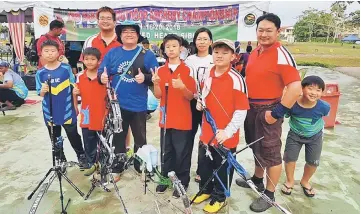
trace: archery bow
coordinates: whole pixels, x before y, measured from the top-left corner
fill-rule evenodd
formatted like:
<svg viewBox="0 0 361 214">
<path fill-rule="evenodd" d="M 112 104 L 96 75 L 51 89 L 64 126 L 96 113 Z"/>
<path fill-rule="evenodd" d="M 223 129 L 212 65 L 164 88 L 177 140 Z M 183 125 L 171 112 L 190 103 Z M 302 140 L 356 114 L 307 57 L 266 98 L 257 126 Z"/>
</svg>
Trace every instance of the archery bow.
<svg viewBox="0 0 361 214">
<path fill-rule="evenodd" d="M 202 91 L 201 87 L 200 87 L 200 91 L 198 91 L 198 98 L 200 99 L 202 107 L 202 111 L 203 111 L 207 122 L 211 125 L 214 134 L 213 136 L 209 142 L 208 145 L 213 141 L 216 136 L 218 129 L 214 120 L 210 112 L 207 108 L 205 104 L 205 97 L 202 97 Z M 256 192 L 259 196 L 272 206 L 276 208 L 283 213 L 287 214 L 291 214 L 289 211 L 278 204 L 263 193 L 258 192 L 257 188 L 251 179 L 245 179 L 245 180 L 252 190 Z M 207 77 L 203 79 L 203 83 L 204 89 L 208 90 L 213 96 L 217 102 L 218 104 L 229 119 L 232 119 L 225 110 L 223 106 L 215 95 L 211 89 L 211 87 L 206 84 L 207 79 L 210 78 L 208 72 L 208 77 Z M 262 165 L 255 155 L 252 153 L 255 159 L 258 163 L 265 173 L 268 179 L 274 187 L 276 189 L 275 185 L 270 178 L 266 170 Z M 290 210 L 289 206 L 287 204 L 284 200 L 282 196 L 281 195 L 282 200 L 286 205 L 289 210 Z M 197 83 L 201 86 L 201 82 Z M 244 93 L 247 93 L 246 89 Z M 244 85 L 245 87 L 245 83 L 243 81 Z M 192 202 L 194 201 L 193 199 Z"/>
</svg>

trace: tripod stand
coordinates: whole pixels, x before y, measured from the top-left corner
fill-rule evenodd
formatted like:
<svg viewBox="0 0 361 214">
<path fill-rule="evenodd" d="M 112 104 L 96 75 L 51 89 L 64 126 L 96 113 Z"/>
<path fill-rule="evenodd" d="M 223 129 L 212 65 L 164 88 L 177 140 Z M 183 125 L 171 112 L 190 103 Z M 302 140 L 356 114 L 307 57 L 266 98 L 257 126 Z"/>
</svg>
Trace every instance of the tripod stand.
<svg viewBox="0 0 361 214">
<path fill-rule="evenodd" d="M 129 165 L 133 158 L 127 159 L 126 154 L 115 154 L 115 146 L 113 146 L 113 139 L 114 133 L 119 133 L 123 131 L 122 124 L 122 119 L 120 107 L 114 90 L 108 81 L 107 88 L 107 97 L 106 97 L 108 113 L 105 119 L 104 130 L 98 134 L 99 139 L 97 147 L 97 162 L 99 162 L 98 171 L 101 177 L 100 180 L 93 175 L 91 188 L 85 197 L 86 201 L 96 187 L 100 187 L 107 192 L 112 192 L 105 185 L 109 183 L 107 177 L 108 176 L 110 181 L 113 185 L 119 199 L 123 206 L 125 214 L 128 214 L 128 212 L 112 174 L 112 170 L 115 166 L 119 164 L 124 163 L 124 171 Z M 99 169 L 100 164 L 100 171 Z"/>
<path fill-rule="evenodd" d="M 53 166 L 49 170 L 33 191 L 28 197 L 27 199 L 30 200 L 48 176 L 51 174 L 51 178 L 47 184 L 46 182 L 40 191 L 38 196 L 30 210 L 28 214 L 34 214 L 39 204 L 42 197 L 50 186 L 55 178 L 58 177 L 60 189 L 61 213 L 62 214 L 67 214 L 66 210 L 71 200 L 70 197 L 68 200 L 64 208 L 64 199 L 62 185 L 62 177 L 78 192 L 80 196 L 84 197 L 84 193 L 77 187 L 76 188 L 75 184 L 63 173 L 67 167 L 78 163 L 73 162 L 62 162 L 60 157 L 56 157 L 55 152 L 59 152 L 62 148 L 62 139 L 60 136 L 57 140 L 57 143 L 55 143 L 53 120 L 52 97 L 51 90 L 51 76 L 49 73 L 47 83 L 49 87 L 49 91 L 48 93 L 49 97 L 48 102 L 49 100 L 49 110 L 50 116 L 49 120 L 50 126 L 50 132 L 52 148 L 52 162 Z"/>
</svg>

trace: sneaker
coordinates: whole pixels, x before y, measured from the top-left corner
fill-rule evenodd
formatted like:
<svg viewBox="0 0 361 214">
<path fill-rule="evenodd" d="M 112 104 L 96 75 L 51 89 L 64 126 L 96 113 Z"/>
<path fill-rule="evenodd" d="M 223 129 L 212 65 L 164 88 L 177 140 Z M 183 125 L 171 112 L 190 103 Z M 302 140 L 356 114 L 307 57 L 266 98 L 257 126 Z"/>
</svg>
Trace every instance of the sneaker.
<svg viewBox="0 0 361 214">
<path fill-rule="evenodd" d="M 180 198 L 180 196 L 177 190 L 175 188 L 172 195 L 172 197 L 176 199 Z M 184 187 L 185 191 L 187 191 L 188 187 Z"/>
<path fill-rule="evenodd" d="M 211 197 L 211 194 L 202 194 L 200 195 L 195 199 L 193 203 L 198 204 L 199 204 L 207 200 Z M 191 202 L 196 196 L 196 195 L 192 197 Z"/>
<path fill-rule="evenodd" d="M 133 156 L 134 152 L 135 151 L 131 148 L 127 148 L 126 151 L 127 149 L 126 154 L 127 158 L 129 159 Z"/>
<path fill-rule="evenodd" d="M 81 154 L 80 156 L 79 154 L 78 161 L 80 170 L 83 171 L 84 169 L 88 169 L 90 168 L 88 162 L 87 163 L 87 159 L 85 155 L 86 154 Z"/>
<path fill-rule="evenodd" d="M 1 111 L 15 110 L 16 110 L 16 107 L 14 106 L 4 106 L 6 107 L 2 107 L 0 110 Z"/>
<path fill-rule="evenodd" d="M 224 202 L 219 202 L 212 199 L 209 204 L 206 205 L 203 209 L 205 212 L 210 213 L 216 213 L 223 208 L 226 204 L 225 200 Z"/>
<path fill-rule="evenodd" d="M 236 184 L 241 187 L 246 188 L 250 188 L 250 187 L 246 181 L 241 178 L 237 178 L 236 180 Z M 256 185 L 258 191 L 261 192 L 263 192 L 265 189 L 264 183 L 263 182 L 259 184 L 255 184 L 255 187 Z"/>
<path fill-rule="evenodd" d="M 158 194 L 163 194 L 166 190 L 168 187 L 167 185 L 163 185 L 159 184 L 158 186 L 157 184 L 156 191 Z"/>
<path fill-rule="evenodd" d="M 97 165 L 95 164 L 93 164 L 90 168 L 85 170 L 84 172 L 84 176 L 89 176 L 93 174 L 97 169 Z"/>
<path fill-rule="evenodd" d="M 271 207 L 273 206 L 271 205 L 261 197 L 257 198 L 259 199 L 254 200 L 252 204 L 250 205 L 250 209 L 255 212 L 263 212 L 270 208 Z M 274 202 L 274 199 L 273 200 Z"/>
</svg>

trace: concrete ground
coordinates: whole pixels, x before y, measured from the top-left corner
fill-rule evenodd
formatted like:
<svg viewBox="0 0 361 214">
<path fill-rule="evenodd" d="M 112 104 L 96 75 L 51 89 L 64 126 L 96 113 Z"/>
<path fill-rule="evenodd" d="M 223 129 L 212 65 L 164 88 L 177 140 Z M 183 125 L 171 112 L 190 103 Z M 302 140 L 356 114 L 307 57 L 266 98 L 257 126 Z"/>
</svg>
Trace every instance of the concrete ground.
<svg viewBox="0 0 361 214">
<path fill-rule="evenodd" d="M 354 78 L 360 79 L 360 67 L 337 67 L 333 69 L 335 69 L 335 70 L 340 72 L 349 76 L 356 77 Z"/>
<path fill-rule="evenodd" d="M 295 175 L 296 179 L 296 184 L 291 196 L 282 195 L 279 184 L 276 194 L 276 200 L 285 207 L 289 207 L 292 213 L 300 214 L 343 213 L 351 214 L 360 213 L 360 128 L 360 80 L 325 68 L 308 68 L 308 75 L 315 74 L 320 76 L 327 81 L 339 82 L 341 95 L 337 119 L 341 124 L 332 129 L 325 129 L 324 141 L 321 164 L 313 179 L 312 183 L 317 195 L 311 199 L 306 197 L 298 183 L 303 173 L 304 157 L 304 151 L 301 152 Z M 17 214 L 28 213 L 35 196 L 30 202 L 26 198 L 51 166 L 51 145 L 43 122 L 40 103 L 33 105 L 25 105 L 15 111 L 6 112 L 6 116 L 0 116 L 0 214 Z M 155 195 L 155 184 L 149 183 L 149 191 L 144 195 L 144 187 L 139 176 L 130 168 L 124 173 L 118 186 L 130 214 L 149 214 L 158 213 L 157 208 L 163 214 L 182 213 L 182 204 L 180 200 L 172 199 L 171 190 L 162 195 Z M 83 214 L 87 213 L 98 214 L 124 213 L 122 205 L 110 185 L 111 193 L 107 193 L 97 188 L 86 202 L 85 200 L 63 180 L 66 200 L 69 196 L 72 200 L 67 213 Z M 249 205 L 256 196 L 254 192 L 239 187 L 233 182 L 227 208 L 222 209 L 220 213 L 253 213 L 249 209 Z M 59 192 L 59 186 L 56 179 L 41 202 L 37 213 L 60 213 Z M 158 113 L 154 113 L 147 125 L 147 135 L 148 143 L 159 147 Z M 88 177 L 84 177 L 76 167 L 68 168 L 68 176 L 85 194 L 91 185 Z M 253 158 L 251 150 L 246 150 L 236 157 L 252 175 L 254 169 Z M 76 161 L 76 156 L 66 138 L 64 143 L 67 159 Z M 195 145 L 193 155 L 191 177 L 195 176 L 197 149 Z M 197 184 L 192 180 L 187 194 L 192 195 L 196 193 L 198 189 Z M 286 120 L 284 126 L 282 138 L 284 143 L 289 128 Z M 202 213 L 203 204 L 193 206 L 193 213 Z M 279 213 L 274 207 L 264 213 Z M 29 99 L 41 99 L 32 92 Z M 245 145 L 243 137 L 241 137 L 240 148 Z M 283 172 L 280 184 L 286 180 Z"/>
</svg>

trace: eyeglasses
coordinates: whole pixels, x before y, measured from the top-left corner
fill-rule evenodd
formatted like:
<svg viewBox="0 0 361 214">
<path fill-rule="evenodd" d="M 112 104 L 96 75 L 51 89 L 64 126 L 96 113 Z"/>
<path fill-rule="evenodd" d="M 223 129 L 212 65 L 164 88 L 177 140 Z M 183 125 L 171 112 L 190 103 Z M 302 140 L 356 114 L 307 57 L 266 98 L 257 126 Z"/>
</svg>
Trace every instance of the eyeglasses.
<svg viewBox="0 0 361 214">
<path fill-rule="evenodd" d="M 111 17 L 99 17 L 99 20 L 102 21 L 111 21 L 114 19 Z"/>
<path fill-rule="evenodd" d="M 136 34 L 136 31 L 123 31 L 120 33 L 125 34 L 130 34 L 131 35 Z"/>
</svg>

